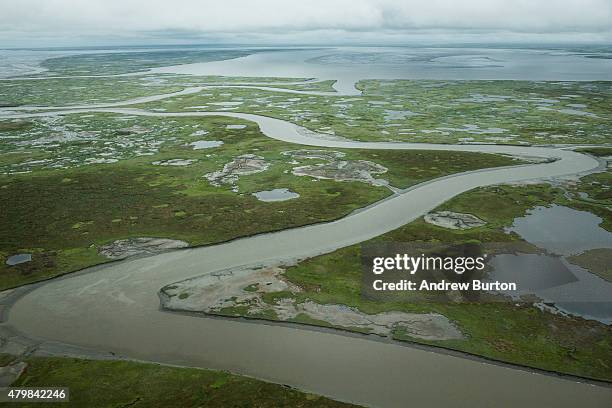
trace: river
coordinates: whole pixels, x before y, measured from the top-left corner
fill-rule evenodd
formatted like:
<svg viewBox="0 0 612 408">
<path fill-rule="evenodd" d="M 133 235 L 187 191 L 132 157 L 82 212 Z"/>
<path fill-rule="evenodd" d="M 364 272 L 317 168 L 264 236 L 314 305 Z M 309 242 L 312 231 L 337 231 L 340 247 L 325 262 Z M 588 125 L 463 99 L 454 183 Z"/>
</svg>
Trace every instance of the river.
<svg viewBox="0 0 612 408">
<path fill-rule="evenodd" d="M 113 263 L 35 285 L 11 304 L 6 325 L 28 337 L 47 344 L 66 343 L 135 359 L 226 370 L 288 385 L 341 400 L 377 407 L 430 406 L 514 407 L 519 406 L 591 407 L 610 406 L 612 389 L 608 387 L 425 349 L 320 330 L 244 322 L 240 320 L 195 317 L 161 311 L 157 290 L 170 283 L 226 268 L 314 256 L 369 239 L 408 223 L 456 195 L 474 188 L 505 182 L 521 181 L 589 172 L 598 167 L 600 163 L 591 157 L 568 150 L 540 147 L 481 145 L 452 145 L 364 142 L 325 139 L 283 120 L 258 115 L 232 112 L 200 112 L 162 113 L 119 107 L 126 103 L 54 108 L 47 112 L 18 112 L 5 110 L 0 118 L 28 117 L 91 111 L 97 111 L 154 116 L 226 116 L 256 122 L 265 136 L 301 145 L 345 148 L 446 150 L 514 154 L 556 159 L 552 162 L 483 170 L 453 175 L 423 183 L 336 221 L 249 237 L 217 245 L 176 251 Z"/>
</svg>

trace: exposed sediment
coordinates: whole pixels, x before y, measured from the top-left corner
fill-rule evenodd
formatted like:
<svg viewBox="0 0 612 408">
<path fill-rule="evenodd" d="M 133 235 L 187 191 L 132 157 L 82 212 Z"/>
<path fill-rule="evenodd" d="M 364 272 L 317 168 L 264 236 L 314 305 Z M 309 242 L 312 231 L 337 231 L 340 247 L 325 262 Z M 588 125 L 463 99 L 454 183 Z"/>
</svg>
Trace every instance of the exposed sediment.
<svg viewBox="0 0 612 408">
<path fill-rule="evenodd" d="M 160 290 L 162 306 L 167 310 L 198 312 L 215 315 L 241 316 L 281 321 L 307 323 L 316 321 L 318 325 L 322 325 L 385 336 L 392 336 L 395 330 L 399 329 L 409 336 L 429 340 L 463 339 L 461 331 L 443 315 L 436 313 L 409 313 L 392 311 L 373 314 L 366 314 L 353 307 L 340 304 L 320 304 L 308 299 L 302 301 L 295 295 L 301 293 L 301 288 L 284 278 L 284 268 L 277 265 L 258 268 L 241 268 L 225 270 L 175 283 L 164 287 Z M 266 294 L 277 294 L 273 300 L 266 298 Z"/>
<path fill-rule="evenodd" d="M 162 238 L 139 237 L 120 240 L 117 240 L 109 244 L 104 245 L 98 248 L 98 253 L 111 259 L 123 259 L 132 256 L 144 254 L 153 254 L 173 249 L 188 247 L 188 243 L 184 241 Z"/>
<path fill-rule="evenodd" d="M 449 211 L 441 211 L 437 212 L 429 213 L 424 216 L 425 222 L 441 227 L 451 229 L 468 229 L 486 225 L 486 222 L 471 214 L 460 213 Z"/>
<path fill-rule="evenodd" d="M 292 157 L 295 163 L 299 163 L 298 160 L 312 159 L 317 160 L 323 160 L 327 163 L 318 163 L 294 167 L 291 173 L 297 176 L 308 176 L 320 179 L 329 179 L 339 181 L 357 181 L 379 186 L 388 184 L 387 180 L 375 178 L 373 175 L 386 173 L 389 170 L 383 166 L 373 162 L 364 160 L 344 160 L 345 152 L 319 150 L 298 150 L 283 152 L 283 154 Z"/>
<path fill-rule="evenodd" d="M 220 186 L 223 184 L 235 185 L 240 176 L 254 174 L 262 172 L 268 169 L 270 165 L 263 157 L 251 154 L 246 154 L 235 157 L 231 162 L 225 164 L 222 170 L 217 171 L 205 174 L 205 178 L 214 186 Z"/>
</svg>

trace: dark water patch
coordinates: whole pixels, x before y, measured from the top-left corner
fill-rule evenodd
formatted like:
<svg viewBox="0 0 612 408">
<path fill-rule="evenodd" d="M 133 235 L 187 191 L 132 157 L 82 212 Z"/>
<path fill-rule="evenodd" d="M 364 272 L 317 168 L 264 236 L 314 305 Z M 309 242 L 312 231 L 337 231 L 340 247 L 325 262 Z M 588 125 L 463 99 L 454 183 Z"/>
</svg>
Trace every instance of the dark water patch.
<svg viewBox="0 0 612 408">
<path fill-rule="evenodd" d="M 23 254 L 18 254 L 10 256 L 6 261 L 6 265 L 12 266 L 24 263 L 29 262 L 32 260 L 32 254 L 26 253 L 21 253 Z"/>
<path fill-rule="evenodd" d="M 561 311 L 588 319 L 597 320 L 607 324 L 612 324 L 612 283 L 605 280 L 578 266 L 570 264 L 565 258 L 547 255 L 525 254 L 503 254 L 494 256 L 489 265 L 494 269 L 490 272 L 487 280 L 492 281 L 513 282 L 517 284 L 517 291 L 501 291 L 497 292 L 511 297 L 516 300 L 525 299 L 535 296 L 545 303 L 552 304 Z"/>
<path fill-rule="evenodd" d="M 600 227 L 602 219 L 588 212 L 557 205 L 547 207 L 537 207 L 531 210 L 526 216 L 515 219 L 513 225 L 507 230 L 516 233 L 529 242 L 552 253 L 560 255 L 575 255 L 591 249 L 602 248 L 612 248 L 612 233 Z"/>
</svg>

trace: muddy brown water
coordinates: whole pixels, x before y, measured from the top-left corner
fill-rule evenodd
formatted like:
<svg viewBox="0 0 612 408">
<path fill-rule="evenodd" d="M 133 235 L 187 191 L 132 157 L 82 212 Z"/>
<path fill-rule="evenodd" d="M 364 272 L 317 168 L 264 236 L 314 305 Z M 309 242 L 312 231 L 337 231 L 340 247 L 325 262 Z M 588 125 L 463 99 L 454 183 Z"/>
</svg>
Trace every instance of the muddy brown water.
<svg viewBox="0 0 612 408">
<path fill-rule="evenodd" d="M 226 370 L 288 385 L 341 400 L 380 407 L 469 405 L 475 407 L 553 406 L 558 407 L 608 407 L 612 401 L 611 388 L 422 349 L 320 331 L 173 314 L 160 310 L 157 292 L 162 287 L 173 282 L 227 268 L 317 255 L 372 238 L 408 223 L 456 195 L 474 188 L 493 184 L 588 172 L 600 165 L 593 158 L 566 150 L 534 147 L 411 144 L 407 143 L 369 143 L 323 140 L 312 134 L 306 135 L 293 123 L 256 115 L 227 112 L 154 113 L 133 109 L 98 109 L 66 110 L 59 114 L 96 110 L 152 116 L 225 116 L 255 121 L 265 135 L 276 139 L 313 146 L 352 148 L 474 151 L 556 158 L 556 162 L 477 171 L 440 178 L 414 187 L 336 221 L 241 239 L 219 245 L 170 252 L 151 257 L 117 262 L 91 272 L 49 281 L 17 300 L 10 309 L 7 324 L 30 337 L 106 351 L 137 359 Z M 48 115 L 48 113 L 13 114 L 19 117 Z"/>
</svg>

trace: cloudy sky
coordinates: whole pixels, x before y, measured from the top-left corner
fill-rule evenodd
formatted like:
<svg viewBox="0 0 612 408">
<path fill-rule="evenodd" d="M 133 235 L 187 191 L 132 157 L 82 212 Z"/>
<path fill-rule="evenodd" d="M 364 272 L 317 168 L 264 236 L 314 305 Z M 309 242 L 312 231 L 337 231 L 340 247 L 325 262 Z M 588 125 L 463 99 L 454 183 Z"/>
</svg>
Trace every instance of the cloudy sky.
<svg viewBox="0 0 612 408">
<path fill-rule="evenodd" d="M 0 0 L 0 47 L 90 45 L 112 44 L 201 43 L 205 42 L 226 43 L 270 44 L 389 43 L 468 41 L 474 42 L 521 41 L 552 42 L 612 42 L 612 0 L 303 0 L 299 1 L 287 0 Z"/>
</svg>

